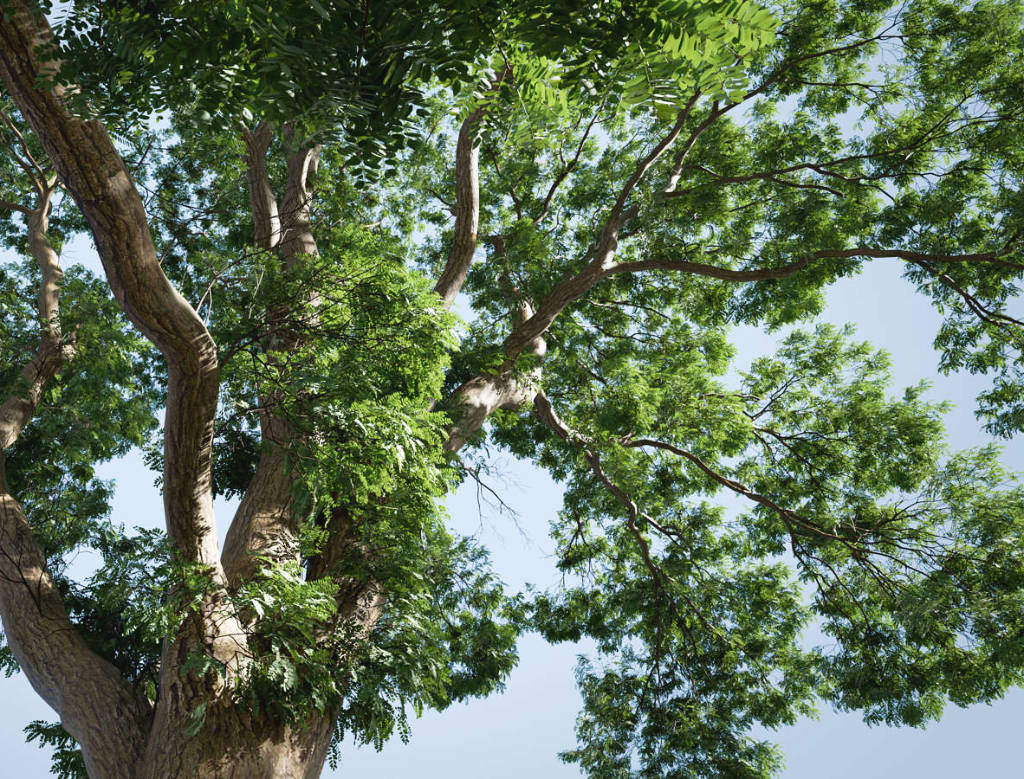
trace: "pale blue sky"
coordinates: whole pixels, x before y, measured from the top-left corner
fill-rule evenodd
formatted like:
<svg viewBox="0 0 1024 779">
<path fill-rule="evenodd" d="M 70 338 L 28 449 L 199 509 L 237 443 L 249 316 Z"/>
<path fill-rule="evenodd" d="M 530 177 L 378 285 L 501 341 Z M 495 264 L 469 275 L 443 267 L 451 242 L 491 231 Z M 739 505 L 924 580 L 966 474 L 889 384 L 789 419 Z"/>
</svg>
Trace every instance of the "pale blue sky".
<svg viewBox="0 0 1024 779">
<path fill-rule="evenodd" d="M 325 770 L 324 777 L 373 777 L 377 779 L 501 779 L 578 777 L 580 772 L 557 761 L 557 752 L 573 745 L 573 721 L 580 701 L 571 675 L 579 648 L 567 645 L 552 647 L 530 635 L 520 642 L 521 662 L 509 680 L 505 693 L 415 720 L 409 745 L 395 739 L 381 753 L 346 746 L 338 772 Z M 825 707 L 819 721 L 808 720 L 767 736 L 779 742 L 786 751 L 785 779 L 880 779 L 914 777 L 957 779 L 966 775 L 1008 777 L 1021 775 L 1017 735 L 1024 718 L 1024 693 L 1017 690 L 995 705 L 949 710 L 943 721 L 924 731 L 863 726 L 856 714 L 835 714 Z M 897 388 L 927 378 L 934 382 L 933 397 L 951 400 L 957 405 L 947 419 L 953 449 L 986 442 L 973 416 L 974 396 L 985 381 L 973 376 L 938 377 L 931 342 L 939 318 L 900 276 L 897 262 L 883 260 L 873 262 L 861 276 L 834 285 L 823 320 L 856 323 L 859 336 L 891 351 Z M 547 528 L 560 506 L 560 489 L 544 472 L 501 456 L 496 460 L 501 476 L 493 483 L 517 512 L 515 520 L 486 506 L 480 512 L 474 485 L 467 485 L 448 502 L 455 526 L 462 532 L 477 534 L 491 549 L 495 568 L 510 585 L 558 583 L 558 576 L 551 562 Z M 6 704 L 0 710 L 0 744 L 5 754 L 0 776 L 45 777 L 48 773 L 49 753 L 23 741 L 21 730 L 30 720 L 56 718 L 20 677 L 0 681 Z M 161 507 L 152 476 L 136 455 L 103 467 L 103 476 L 118 481 L 113 518 L 129 527 L 162 525 Z M 739 365 L 772 350 L 775 339 L 748 327 L 735 332 Z M 97 267 L 84 242 L 75 242 L 65 254 L 65 263 L 82 262 Z M 1008 466 L 1024 471 L 1024 452 L 1017 441 L 1005 443 Z M 219 504 L 220 533 L 225 531 L 232 507 Z"/>
</svg>

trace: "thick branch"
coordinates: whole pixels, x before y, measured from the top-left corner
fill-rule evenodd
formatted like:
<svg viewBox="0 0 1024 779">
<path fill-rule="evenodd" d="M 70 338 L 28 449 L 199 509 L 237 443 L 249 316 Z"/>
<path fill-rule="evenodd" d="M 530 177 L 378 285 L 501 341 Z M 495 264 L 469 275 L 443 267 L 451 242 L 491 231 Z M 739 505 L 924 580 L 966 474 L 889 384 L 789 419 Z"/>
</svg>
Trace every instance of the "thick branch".
<svg viewBox="0 0 1024 779">
<path fill-rule="evenodd" d="M 569 304 L 583 295 L 612 268 L 621 228 L 635 213 L 635 207 L 627 208 L 628 199 L 645 175 L 679 135 L 695 103 L 695 98 L 680 113 L 673 127 L 636 166 L 621 188 L 605 222 L 592 260 L 580 272 L 559 284 L 536 309 L 528 301 L 520 301 L 512 329 L 504 344 L 507 359 L 497 371 L 478 375 L 460 386 L 449 400 L 454 419 L 445 447 L 445 451 L 456 451 L 463 446 L 470 436 L 481 428 L 489 416 L 499 408 L 518 409 L 534 401 L 539 385 L 539 368 L 523 375 L 515 370 L 516 360 L 525 353 L 537 355 L 539 361 L 546 351 L 545 333 L 559 313 Z"/>
<path fill-rule="evenodd" d="M 257 468 L 228 530 L 222 556 L 226 576 L 232 585 L 253 575 L 258 554 L 278 560 L 295 559 L 299 554 L 297 535 L 300 520 L 294 510 L 293 497 L 295 480 L 287 454 L 288 448 L 297 441 L 292 424 L 280 413 L 281 392 L 270 392 L 260 396 L 262 450 Z M 293 269 L 318 252 L 311 221 L 311 176 L 315 174 L 320 152 L 319 146 L 303 145 L 287 153 L 287 179 L 280 217 L 280 240 L 277 247 L 287 268 Z M 290 312 L 285 309 L 267 312 L 271 327 L 269 359 L 281 367 L 287 376 L 288 368 L 277 355 L 286 355 L 303 345 L 288 322 Z M 294 133 L 286 126 L 285 133 L 286 144 L 294 140 Z M 302 305 L 316 305 L 316 299 L 308 298 Z M 314 315 L 306 327 L 316 327 Z M 254 219 L 259 220 L 254 204 Z"/>
<path fill-rule="evenodd" d="M 481 373 L 463 384 L 452 394 L 447 404 L 452 410 L 453 422 L 444 446 L 445 451 L 453 452 L 461 448 L 472 435 L 481 428 L 491 414 L 499 408 L 517 410 L 530 404 L 539 388 L 541 375 L 541 363 L 547 351 L 547 342 L 541 335 L 528 343 L 523 351 L 534 358 L 535 364 L 527 370 L 517 370 L 514 359 L 507 359 L 495 372 Z M 514 308 L 513 319 L 513 330 L 532 317 L 534 312 L 531 302 L 516 289 L 509 278 L 504 277 L 506 298 Z M 492 236 L 489 240 L 494 244 L 496 258 L 505 254 L 505 236 Z"/>
<path fill-rule="evenodd" d="M 506 362 L 496 373 L 479 375 L 462 384 L 453 394 L 447 405 L 452 408 L 454 421 L 444 446 L 445 451 L 454 452 L 461 448 L 472 435 L 481 429 L 491 414 L 500 408 L 517 410 L 529 404 L 538 390 L 536 384 L 538 376 L 533 372 L 526 376 L 517 375 L 513 367 Z"/>
<path fill-rule="evenodd" d="M 45 237 L 53 183 L 51 179 L 29 218 L 29 245 L 42 273 L 37 304 L 41 339 L 35 355 L 22 371 L 20 388 L 0 405 L 0 616 L 7 642 L 34 689 L 61 717 L 62 724 L 82 746 L 88 768 L 93 776 L 129 777 L 132 764 L 142 751 L 150 713 L 148 703 L 122 679 L 116 669 L 90 650 L 68 618 L 63 602 L 46 567 L 45 558 L 22 508 L 7 489 L 4 450 L 13 445 L 34 414 L 45 387 L 73 354 L 73 345 L 62 342 L 59 305 L 61 270 L 57 256 Z"/>
<path fill-rule="evenodd" d="M 7 491 L 0 453 L 0 614 L 7 643 L 35 691 L 60 715 L 62 725 L 81 745 L 90 775 L 100 777 L 132 777 L 134 763 L 142 753 L 150 716 L 149 704 L 123 680 L 115 668 L 92 652 L 69 621 L 60 596 L 46 568 L 44 558 L 21 507 Z"/>
<path fill-rule="evenodd" d="M 486 103 L 470 112 L 461 125 L 456 147 L 455 171 L 456 179 L 456 194 L 455 223 L 453 244 L 445 267 L 435 286 L 435 291 L 448 306 L 452 303 L 464 284 L 476 248 L 479 223 L 479 151 L 478 144 L 482 122 L 490 110 Z M 493 93 L 512 72 L 506 67 L 491 83 L 489 91 Z"/>
<path fill-rule="evenodd" d="M 253 215 L 255 244 L 259 249 L 270 250 L 276 247 L 280 239 L 281 227 L 277 203 L 270 185 L 266 167 L 266 156 L 273 134 L 272 125 L 261 121 L 251 133 L 247 128 L 242 132 L 246 147 L 247 178 L 251 210 Z"/>
<path fill-rule="evenodd" d="M 282 231 L 281 250 L 288 268 L 293 268 L 305 257 L 316 255 L 318 251 L 311 224 L 311 197 L 310 178 L 316 173 L 321 149 L 318 145 L 304 145 L 287 153 L 287 179 L 285 193 L 282 203 L 281 226 Z M 287 132 L 287 141 L 292 139 L 292 132 Z"/>
<path fill-rule="evenodd" d="M 540 363 L 547 350 L 546 341 L 540 336 L 530 342 L 524 351 L 536 358 L 537 364 L 528 371 L 517 371 L 513 360 L 507 360 L 496 372 L 479 374 L 462 385 L 453 393 L 447 404 L 452 410 L 453 422 L 444 446 L 445 451 L 454 452 L 461 448 L 472 435 L 482 428 L 489 416 L 498 409 L 520 410 L 531 403 L 539 389 L 541 374 Z M 517 322 L 527 319 L 534 313 L 528 303 L 522 302 L 516 316 Z"/>
<path fill-rule="evenodd" d="M 37 301 L 37 315 L 40 325 L 40 343 L 34 355 L 21 371 L 19 390 L 0 403 L 0 452 L 13 445 L 24 427 L 32 418 L 45 387 L 59 371 L 65 362 L 73 353 L 73 346 L 62 342 L 59 309 L 60 284 L 63 274 L 57 255 L 46 238 L 52 190 L 52 179 L 50 186 L 39 195 L 35 209 L 31 210 L 28 219 L 28 240 L 31 251 L 40 269 L 41 278 Z"/>
<path fill-rule="evenodd" d="M 112 291 L 129 318 L 159 348 L 167 361 L 169 374 L 164 459 L 164 504 L 169 535 L 186 559 L 196 560 L 219 569 L 212 503 L 210 473 L 214 415 L 218 396 L 217 348 L 199 317 L 163 274 L 155 250 L 143 204 L 124 163 L 101 124 L 74 117 L 64 104 L 65 88 L 37 89 L 43 70 L 53 73 L 54 63 L 39 62 L 37 49 L 53 41 L 48 25 L 21 0 L 11 0 L 0 25 L 0 78 L 21 112 L 39 138 L 65 186 L 88 221 Z"/>
</svg>

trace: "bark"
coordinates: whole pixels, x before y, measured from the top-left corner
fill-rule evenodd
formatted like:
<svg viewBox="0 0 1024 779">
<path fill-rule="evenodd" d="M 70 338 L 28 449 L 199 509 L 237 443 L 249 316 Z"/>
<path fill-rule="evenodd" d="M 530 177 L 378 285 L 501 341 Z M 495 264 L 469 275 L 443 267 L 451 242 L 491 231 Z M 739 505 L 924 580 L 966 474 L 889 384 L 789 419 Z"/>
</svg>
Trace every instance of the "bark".
<svg viewBox="0 0 1024 779">
<path fill-rule="evenodd" d="M 260 122 L 254 131 L 245 130 L 243 136 L 246 146 L 247 179 L 255 232 L 254 243 L 259 248 L 268 251 L 273 249 L 279 244 L 281 231 L 279 211 L 269 180 L 266 167 L 266 155 L 273 136 L 273 127 L 269 124 Z"/>
<path fill-rule="evenodd" d="M 435 286 L 435 290 L 447 306 L 453 302 L 465 281 L 476 248 L 479 223 L 479 149 L 477 143 L 479 135 L 479 126 L 486 112 L 482 107 L 470 113 L 463 122 L 457 139 L 455 168 L 456 180 L 456 200 L 454 238 L 447 263 Z"/>
<path fill-rule="evenodd" d="M 164 500 L 169 533 L 184 556 L 219 569 L 210 486 L 211 449 L 218 388 L 217 348 L 198 315 L 164 276 L 156 254 L 143 204 L 125 165 L 101 123 L 73 117 L 64 104 L 64 88 L 36 89 L 40 74 L 51 64 L 39 62 L 35 50 L 53 39 L 44 20 L 35 17 L 25 3 L 11 1 L 0 29 L 0 73 L 4 86 L 40 140 L 66 188 L 89 223 L 112 292 L 131 321 L 163 352 L 169 371 L 165 447 Z"/>
<path fill-rule="evenodd" d="M 479 222 L 479 141 L 481 126 L 490 109 L 486 103 L 468 114 L 461 126 L 457 141 L 455 160 L 456 194 L 455 222 L 453 243 L 446 265 L 436 283 L 435 291 L 449 307 L 463 286 L 477 246 Z M 511 70 L 507 65 L 491 84 L 488 92 L 492 93 L 498 89 L 503 81 L 511 76 Z"/>
<path fill-rule="evenodd" d="M 102 124 L 75 116 L 65 103 L 68 87 L 37 88 L 41 76 L 58 66 L 38 59 L 41 45 L 52 41 L 49 27 L 24 0 L 10 0 L 0 23 L 0 80 L 39 139 L 66 189 L 88 221 L 111 291 L 132 323 L 161 351 L 169 368 L 164 453 L 164 506 L 168 535 L 184 560 L 205 566 L 212 583 L 195 613 L 189 613 L 177 633 L 163 644 L 157 705 L 140 697 L 109 664 L 90 652 L 69 621 L 23 511 L 6 489 L 0 468 L 0 608 L 9 641 L 29 679 L 81 745 L 93 777 L 318 777 L 331 739 L 336 711 L 313 714 L 301 727 L 285 725 L 269 715 L 253 716 L 233 698 L 230 682 L 243 674 L 250 653 L 244 628 L 225 606 L 229 583 L 250 574 L 254 551 L 293 556 L 298 519 L 291 503 L 293 480 L 286 455 L 297 439 L 288 422 L 272 408 L 261 421 L 265 447 L 255 478 L 230 529 L 223 564 L 216 543 L 211 478 L 213 423 L 220 388 L 217 349 L 202 320 L 164 275 L 157 257 L 144 207 L 125 164 Z M 265 159 L 273 131 L 261 125 L 245 136 L 257 248 L 277 251 L 289 270 L 317 252 L 310 216 L 310 177 L 315 173 L 319 151 L 313 146 L 294 148 L 287 155 L 288 176 L 280 211 L 267 178 Z M 342 565 L 354 550 L 366 555 L 356 528 L 338 512 L 327 548 L 311 566 L 310 575 L 330 575 L 338 584 L 338 620 L 352 628 L 355 642 L 369 635 L 384 610 L 385 594 L 376 581 L 347 576 Z M 43 334 L 38 355 L 26 368 L 26 391 L 0 408 L 2 443 L 8 447 L 34 410 L 44 386 L 66 360 L 54 296 L 59 288 L 59 271 L 45 265 L 40 310 Z M 462 284 L 475 247 L 480 198 L 474 146 L 476 124 L 470 124 L 460 145 L 462 219 L 442 297 L 450 302 Z M 495 407 L 529 402 L 529 379 L 515 374 L 512 360 L 497 376 L 459 391 L 458 403 L 490 414 Z M 198 652 L 219 662 L 226 673 L 184 673 L 187 661 Z M 282 352 L 299 344 L 285 327 L 272 334 L 270 350 Z M 483 420 L 475 410 L 457 430 L 466 435 Z M 526 345 L 542 355 L 544 339 L 536 338 Z M 201 713 L 203 724 L 193 736 L 188 730 Z"/>
<path fill-rule="evenodd" d="M 541 336 L 536 336 L 524 345 L 524 352 L 533 356 L 536 362 L 529 371 L 517 371 L 513 358 L 508 360 L 495 373 L 481 374 L 467 381 L 454 392 L 448 404 L 452 411 L 453 421 L 444 445 L 445 451 L 454 452 L 461 448 L 474 433 L 480 430 L 491 414 L 498 409 L 523 410 L 531 405 L 540 388 L 541 364 L 547 350 L 546 340 Z M 518 303 L 513 323 L 513 332 L 534 316 L 532 304 L 525 300 Z"/>
<path fill-rule="evenodd" d="M 216 346 L 198 315 L 170 283 L 159 266 L 143 204 L 124 163 L 101 124 L 76 117 L 64 105 L 65 88 L 37 89 L 42 74 L 56 65 L 39 61 L 37 51 L 53 38 L 44 19 L 23 2 L 9 2 L 0 25 L 0 79 L 44 147 L 63 184 L 89 223 L 110 287 L 126 315 L 162 352 L 169 371 L 164 443 L 164 508 L 168 533 L 181 557 L 206 567 L 212 583 L 197 612 L 188 614 L 178 635 L 166 641 L 162 658 L 160 693 L 143 765 L 153 762 L 154 744 L 171 744 L 183 734 L 188 715 L 200 700 L 207 701 L 225 692 L 224 680 L 214 674 L 180 676 L 181 659 L 190 652 L 201 652 L 234 669 L 246 659 L 243 630 L 223 606 L 223 572 L 220 565 L 212 503 L 211 476 L 213 425 L 219 382 Z M 75 738 L 81 739 L 96 776 L 138 775 L 133 763 L 144 734 L 127 716 L 110 716 L 125 709 L 116 693 L 91 694 L 82 682 L 92 675 L 88 657 L 69 651 L 64 660 L 63 686 L 48 697 Z M 50 656 L 24 650 L 19 658 L 30 679 L 48 679 Z M 25 544 L 28 536 L 11 499 L 4 500 L 11 544 Z M 41 562 L 22 555 L 30 574 L 38 579 L 37 591 L 56 598 L 56 592 L 43 576 Z M 102 726 L 103 741 L 90 744 L 91 730 Z M 57 602 L 45 612 L 50 619 L 61 613 Z M 92 701 L 85 712 L 79 710 L 83 695 Z M 45 645 L 37 633 L 26 638 Z"/>
<path fill-rule="evenodd" d="M 254 475 L 227 533 L 222 560 L 229 582 L 233 585 L 253 574 L 256 554 L 279 560 L 298 556 L 297 536 L 300 520 L 294 509 L 295 474 L 291 472 L 288 451 L 300 441 L 292 425 L 278 409 L 281 403 L 281 393 L 268 393 L 260 398 L 262 452 Z M 287 156 L 287 181 L 279 219 L 280 240 L 271 247 L 279 250 L 281 260 L 290 271 L 319 252 L 312 228 L 310 177 L 315 173 L 319 158 L 319 146 L 305 145 L 290 151 Z M 266 174 L 265 156 L 271 137 L 264 132 L 262 146 L 250 145 L 247 157 L 248 177 L 257 242 L 265 228 L 265 213 L 277 213 L 276 202 Z M 275 361 L 274 353 L 287 354 L 302 346 L 303 338 L 289 321 L 290 311 L 286 309 L 268 312 L 272 331 L 268 340 L 270 359 Z M 294 139 L 286 128 L 286 143 Z M 304 302 L 315 306 L 317 301 L 311 298 Z M 315 321 L 306 321 L 305 327 L 315 326 Z"/>
<path fill-rule="evenodd" d="M 320 776 L 330 744 L 334 721 L 333 712 L 316 715 L 302 727 L 293 727 L 249 717 L 244 710 L 229 701 L 211 703 L 202 727 L 195 736 L 189 737 L 180 732 L 170 740 L 156 743 L 144 763 L 133 776 L 137 779 L 166 779 L 170 777 L 197 777 L 205 779 L 315 779 Z"/>
<path fill-rule="evenodd" d="M 37 181 L 40 199 L 27 218 L 30 249 L 41 271 L 37 308 L 41 337 L 36 353 L 21 373 L 21 388 L 0 404 L 0 616 L 7 642 L 35 691 L 61 716 L 62 725 L 81 744 L 88 770 L 96 776 L 129 777 L 131 765 L 141 753 L 144 735 L 150 716 L 150 704 L 125 683 L 115 668 L 90 650 L 69 620 L 61 598 L 48 571 L 45 558 L 22 508 L 7 488 L 5 451 L 15 444 L 22 430 L 32 420 L 44 389 L 74 354 L 74 344 L 62 338 L 59 302 L 62 273 L 58 259 L 46 237 L 53 181 Z"/>
</svg>

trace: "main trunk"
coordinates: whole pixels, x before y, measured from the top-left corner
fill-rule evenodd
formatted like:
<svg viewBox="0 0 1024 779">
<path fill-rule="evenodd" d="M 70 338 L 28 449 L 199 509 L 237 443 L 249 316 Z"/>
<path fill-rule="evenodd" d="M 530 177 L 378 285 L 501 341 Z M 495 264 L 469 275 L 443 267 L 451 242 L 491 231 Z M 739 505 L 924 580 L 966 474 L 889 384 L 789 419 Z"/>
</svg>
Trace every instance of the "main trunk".
<svg viewBox="0 0 1024 779">
<path fill-rule="evenodd" d="M 255 720 L 239 707 L 230 709 L 210 712 L 199 732 L 190 737 L 180 728 L 175 735 L 157 740 L 157 730 L 152 736 L 142 765 L 130 775 L 139 779 L 167 779 L 171 777 L 196 777 L 204 779 L 313 779 L 319 777 L 329 749 L 333 730 L 333 716 L 318 715 L 300 727 Z"/>
</svg>

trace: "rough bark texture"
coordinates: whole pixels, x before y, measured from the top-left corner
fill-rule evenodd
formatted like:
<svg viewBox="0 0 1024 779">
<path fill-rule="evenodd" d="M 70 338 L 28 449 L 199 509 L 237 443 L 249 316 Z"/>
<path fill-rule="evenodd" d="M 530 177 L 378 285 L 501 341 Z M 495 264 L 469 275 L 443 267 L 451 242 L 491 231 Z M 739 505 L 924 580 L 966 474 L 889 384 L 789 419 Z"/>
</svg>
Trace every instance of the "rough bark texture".
<svg viewBox="0 0 1024 779">
<path fill-rule="evenodd" d="M 53 64 L 38 62 L 37 46 L 51 37 L 46 22 L 16 1 L 0 25 L 0 78 L 56 167 L 61 182 L 88 221 L 112 291 L 129 318 L 161 351 L 169 367 L 165 436 L 164 504 L 168 534 L 181 556 L 208 569 L 214 584 L 198 609 L 163 646 L 157 705 L 138 698 L 112 667 L 88 651 L 70 625 L 24 517 L 12 495 L 2 494 L 0 611 L 25 672 L 84 747 L 92 776 L 318 777 L 331 740 L 334 712 L 316 714 L 301 728 L 290 728 L 269 718 L 254 719 L 233 701 L 228 682 L 218 674 L 182 673 L 189 655 L 199 651 L 222 662 L 230 674 L 243 672 L 248 655 L 245 629 L 223 606 L 228 589 L 253 574 L 255 553 L 281 560 L 296 556 L 298 520 L 292 500 L 295 475 L 289 469 L 289 449 L 300 442 L 287 418 L 275 410 L 275 397 L 261 398 L 263 450 L 254 478 L 230 527 L 222 557 L 218 552 L 212 505 L 211 474 L 213 427 L 219 388 L 217 348 L 197 313 L 169 282 L 160 268 L 143 204 L 126 167 L 103 127 L 70 114 L 60 88 L 37 89 L 40 73 Z M 497 408 L 526 409 L 537 395 L 547 327 L 564 307 L 610 271 L 619 228 L 630 215 L 624 204 L 630 189 L 657 157 L 652 156 L 623 192 L 605 227 L 595 261 L 538 306 L 511 293 L 512 333 L 506 343 L 507 361 L 497 372 L 474 377 L 455 392 L 448 405 L 456 411 L 446 450 L 457 451 Z M 274 253 L 290 272 L 318 253 L 311 222 L 311 178 L 315 173 L 320 149 L 297 141 L 288 125 L 280 127 L 288 171 L 279 209 L 265 163 L 276 129 L 267 123 L 243 134 L 256 249 Z M 459 293 L 476 249 L 479 214 L 478 132 L 487 110 L 484 105 L 465 119 L 456 147 L 456 239 L 436 290 L 446 305 Z M 310 565 L 310 577 L 331 576 L 338 585 L 338 618 L 368 636 L 385 608 L 387 595 L 375 581 L 348 575 L 342 566 L 354 550 L 363 555 L 359 533 L 342 509 L 324 519 L 330 531 L 327 547 Z M 27 368 L 29 394 L 0 409 L 0 419 L 30 417 L 42 385 L 63 363 L 55 296 L 60 275 L 46 255 L 40 313 L 43 336 L 38 356 Z M 289 311 L 270 312 L 269 355 L 301 346 L 301 336 L 288 329 Z M 197 735 L 186 736 L 188 725 L 201 706 L 206 714 Z M 56 623 L 60 639 L 41 638 Z M 506 69 L 491 85 L 495 89 L 509 73 Z"/>
<path fill-rule="evenodd" d="M 150 705 L 126 685 L 115 668 L 94 654 L 69 622 L 60 597 L 46 569 L 45 561 L 21 507 L 8 491 L 0 463 L 0 613 L 7 642 L 35 691 L 60 715 L 62 726 L 80 743 L 91 777 L 133 777 L 133 767 L 142 751 L 144 735 L 150 718 Z"/>
<path fill-rule="evenodd" d="M 160 268 L 142 202 L 124 163 L 101 124 L 79 120 L 66 109 L 61 88 L 37 89 L 40 74 L 50 63 L 40 63 L 36 55 L 39 45 L 50 40 L 49 27 L 25 3 L 10 3 L 0 28 L 0 80 L 42 143 L 63 184 L 88 221 L 112 291 L 129 318 L 162 351 L 168 365 L 168 391 L 165 427 L 164 507 L 168 533 L 181 556 L 207 567 L 215 585 L 197 613 L 187 617 L 179 636 L 166 642 L 162 663 L 161 690 L 152 731 L 132 716 L 110 716 L 126 710 L 135 696 L 120 682 L 101 694 L 99 680 L 118 681 L 112 668 L 90 673 L 90 665 L 74 645 L 73 631 L 46 631 L 61 639 L 40 640 L 40 630 L 26 637 L 40 646 L 68 644 L 64 660 L 55 663 L 49 652 L 37 657 L 23 647 L 18 658 L 30 679 L 39 679 L 46 697 L 81 744 L 95 776 L 128 776 L 146 772 L 131 765 L 149 734 L 148 761 L 161 734 L 180 733 L 197 699 L 207 699 L 224 685 L 212 678 L 197 680 L 178 676 L 179 660 L 188 651 L 202 651 L 232 666 L 246 654 L 239 626 L 222 609 L 218 586 L 223 583 L 214 524 L 210 473 L 214 417 L 218 392 L 217 348 L 198 315 L 170 283 Z M 5 625 L 15 637 L 32 620 L 24 615 L 33 609 L 50 625 L 63 614 L 58 595 L 45 575 L 42 558 L 26 549 L 30 535 L 12 496 L 4 496 L 4 516 L 7 529 L 3 549 L 50 600 L 36 603 L 25 586 L 0 588 L 0 608 L 19 624 Z M 45 335 L 35 370 L 41 384 L 57 370 Z M 67 670 L 55 676 L 52 666 Z M 28 393 L 32 406 L 39 397 Z M 51 319 L 48 309 L 40 318 Z"/>
<path fill-rule="evenodd" d="M 62 273 L 57 257 L 46 236 L 53 181 L 36 181 L 40 197 L 27 219 L 29 246 L 41 272 L 37 307 L 41 338 L 36 353 L 22 371 L 22 389 L 0 402 L 0 616 L 8 645 L 36 692 L 61 715 L 62 726 L 81 744 L 89 772 L 97 776 L 127 777 L 142 748 L 142 737 L 151 713 L 149 703 L 123 682 L 117 670 L 90 650 L 70 622 L 61 598 L 46 567 L 45 558 L 19 502 L 8 492 L 5 451 L 16 442 L 23 428 L 31 421 L 46 385 L 55 377 L 74 352 L 73 343 L 63 341 L 60 320 L 59 296 Z"/>
<path fill-rule="evenodd" d="M 453 303 L 464 283 L 477 246 L 479 222 L 479 141 L 481 125 L 488 115 L 488 106 L 486 102 L 466 116 L 461 126 L 455 152 L 455 171 L 456 197 L 454 239 L 446 265 L 436 283 L 435 290 L 447 306 Z M 511 76 L 511 70 L 507 66 L 491 82 L 489 92 L 497 90 L 503 81 Z"/>
<path fill-rule="evenodd" d="M 243 580 L 253 574 L 255 555 L 264 555 L 280 561 L 298 555 L 297 533 L 300 519 L 292 508 L 296 476 L 290 470 L 288 449 L 300 442 L 292 425 L 278 410 L 281 402 L 279 393 L 260 397 L 262 451 L 254 477 L 228 530 L 222 557 L 224 567 L 231 584 Z M 268 223 L 267 214 L 278 214 L 276 199 L 267 176 L 265 155 L 272 136 L 265 131 L 267 125 L 261 124 L 252 138 L 262 133 L 264 140 L 259 147 L 248 143 L 247 166 L 256 242 L 259 246 L 263 235 L 280 235 L 264 248 L 277 250 L 285 267 L 292 271 L 304 261 L 317 255 L 318 250 L 311 223 L 311 197 L 310 177 L 315 173 L 319 158 L 319 147 L 307 145 L 292 150 L 287 157 L 287 180 L 276 231 Z M 278 361 L 274 353 L 287 354 L 302 345 L 302 337 L 294 332 L 287 310 L 267 312 L 273 331 L 268 344 L 271 361 Z M 286 131 L 286 140 L 292 140 L 292 134 Z"/>
</svg>

